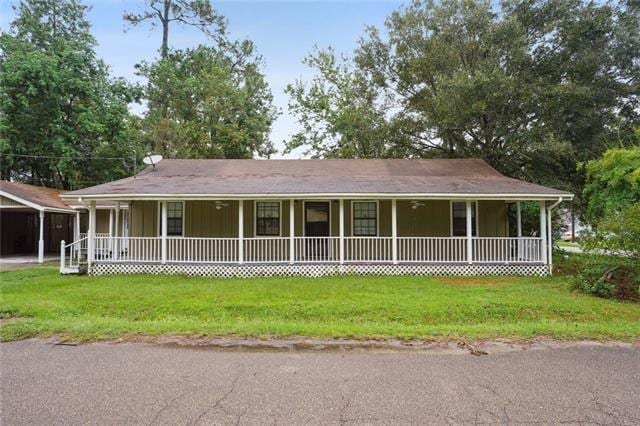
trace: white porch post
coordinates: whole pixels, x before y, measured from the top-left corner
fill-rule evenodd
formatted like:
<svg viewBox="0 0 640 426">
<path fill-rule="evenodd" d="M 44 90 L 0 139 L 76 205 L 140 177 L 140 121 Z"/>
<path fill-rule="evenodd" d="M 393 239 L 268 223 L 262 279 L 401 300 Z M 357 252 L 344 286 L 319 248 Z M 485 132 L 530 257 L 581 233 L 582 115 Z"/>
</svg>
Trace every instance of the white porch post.
<svg viewBox="0 0 640 426">
<path fill-rule="evenodd" d="M 339 203 L 339 260 L 340 264 L 344 264 L 345 255 L 344 244 L 344 200 L 340 198 Z"/>
<path fill-rule="evenodd" d="M 238 264 L 244 264 L 244 223 L 243 200 L 239 200 L 238 217 Z"/>
<path fill-rule="evenodd" d="M 113 231 L 114 219 L 114 211 L 113 209 L 109 209 L 109 237 L 113 237 L 114 235 Z"/>
<path fill-rule="evenodd" d="M 466 202 L 466 229 L 467 261 L 470 265 L 473 261 L 473 255 L 472 250 L 473 252 L 472 235 L 472 203 L 469 199 Z"/>
<path fill-rule="evenodd" d="M 129 235 L 129 211 L 128 209 L 123 211 L 123 232 L 122 236 L 124 237 L 128 237 Z"/>
<path fill-rule="evenodd" d="M 74 226 L 74 235 L 73 242 L 80 240 L 80 220 L 81 214 L 79 210 L 75 213 Z M 81 256 L 81 245 L 82 244 L 79 243 L 71 245 L 70 249 L 72 257 L 77 257 L 78 261 Z"/>
<path fill-rule="evenodd" d="M 517 257 L 519 261 L 522 260 L 522 242 L 520 239 L 522 236 L 522 232 L 521 209 L 521 202 L 517 200 L 516 204 L 516 208 L 517 230 L 517 238 L 518 236 L 517 245 Z"/>
<path fill-rule="evenodd" d="M 397 200 L 392 198 L 391 205 L 392 209 L 391 210 L 391 217 L 392 225 L 391 223 L 392 239 L 392 259 L 394 264 L 398 263 L 397 228 Z"/>
<path fill-rule="evenodd" d="M 161 205 L 161 261 L 164 265 L 167 260 L 167 202 L 162 200 Z"/>
<path fill-rule="evenodd" d="M 110 255 L 114 254 L 113 253 L 113 245 L 114 239 L 113 241 L 114 234 L 113 230 L 114 220 L 114 210 L 110 208 L 109 211 L 109 219 L 108 234 L 109 238 L 108 243 L 108 247 Z"/>
<path fill-rule="evenodd" d="M 114 238 L 115 236 L 114 243 L 114 258 L 117 259 L 119 254 L 120 249 L 119 238 L 121 236 L 120 227 L 120 217 L 121 213 L 120 206 L 120 202 L 117 200 L 115 210 L 115 221 Z"/>
<path fill-rule="evenodd" d="M 95 258 L 95 248 L 96 244 L 95 239 L 96 217 L 96 201 L 91 201 L 89 209 L 88 239 L 87 248 L 88 246 L 88 253 L 87 255 L 89 272 L 91 270 L 91 266 Z"/>
<path fill-rule="evenodd" d="M 545 201 L 539 201 L 540 209 L 540 226 L 541 248 L 541 258 L 543 263 L 547 265 L 547 238 L 546 221 L 547 223 L 546 214 L 546 205 Z"/>
<path fill-rule="evenodd" d="M 45 212 L 40 210 L 39 215 L 39 230 L 38 253 L 38 263 L 43 263 L 44 259 L 44 226 Z"/>
<path fill-rule="evenodd" d="M 80 239 L 80 223 L 81 213 L 80 211 L 76 211 L 76 213 L 74 223 L 74 241 L 76 241 Z"/>
<path fill-rule="evenodd" d="M 289 250 L 290 264 L 294 264 L 295 260 L 295 216 L 295 211 L 294 200 L 290 198 L 289 203 Z"/>
<path fill-rule="evenodd" d="M 522 237 L 522 231 L 521 212 L 521 202 L 517 200 L 516 204 L 517 216 L 517 235 L 518 237 Z"/>
<path fill-rule="evenodd" d="M 552 228 L 551 213 L 551 209 L 549 209 L 546 214 L 547 218 L 547 226 L 548 240 L 547 238 L 548 246 L 548 252 L 547 259 L 551 272 L 552 262 L 552 255 L 553 243 Z"/>
</svg>

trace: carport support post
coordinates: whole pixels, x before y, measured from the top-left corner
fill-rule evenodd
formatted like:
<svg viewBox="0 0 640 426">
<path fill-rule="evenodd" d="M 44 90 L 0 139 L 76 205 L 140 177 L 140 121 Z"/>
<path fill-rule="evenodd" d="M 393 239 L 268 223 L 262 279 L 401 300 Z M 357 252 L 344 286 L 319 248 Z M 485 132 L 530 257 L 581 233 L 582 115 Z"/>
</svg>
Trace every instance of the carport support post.
<svg viewBox="0 0 640 426">
<path fill-rule="evenodd" d="M 38 263 L 43 263 L 44 259 L 44 224 L 45 212 L 40 210 L 39 215 L 39 231 L 38 254 Z"/>
<path fill-rule="evenodd" d="M 238 213 L 238 263 L 243 265 L 244 261 L 244 221 L 244 217 L 243 200 L 239 200 Z"/>
<path fill-rule="evenodd" d="M 161 256 L 162 256 L 161 260 L 162 264 L 165 264 L 167 260 L 167 202 L 162 200 L 161 205 Z"/>
<path fill-rule="evenodd" d="M 396 199 L 391 199 L 391 218 L 392 224 L 391 222 L 392 240 L 392 256 L 393 264 L 398 264 L 397 228 L 397 203 Z"/>
<path fill-rule="evenodd" d="M 290 264 L 293 264 L 295 260 L 295 239 L 294 241 L 295 233 L 295 219 L 294 217 L 295 213 L 294 200 L 290 198 L 289 203 L 289 250 Z"/>
<path fill-rule="evenodd" d="M 339 202 L 339 260 L 340 264 L 344 264 L 345 253 L 344 252 L 344 199 L 340 199 Z"/>
<path fill-rule="evenodd" d="M 546 214 L 546 201 L 539 201 L 540 209 L 540 226 L 541 248 L 541 257 L 543 264 L 547 265 L 547 232 L 546 227 L 547 223 Z"/>
<path fill-rule="evenodd" d="M 466 202 L 466 239 L 467 257 L 467 261 L 470 265 L 473 260 L 473 255 L 472 250 L 473 252 L 472 235 L 472 203 L 469 199 Z"/>
<path fill-rule="evenodd" d="M 63 240 L 61 240 L 60 245 L 60 273 L 62 273 L 64 271 L 65 267 L 65 241 Z"/>
</svg>

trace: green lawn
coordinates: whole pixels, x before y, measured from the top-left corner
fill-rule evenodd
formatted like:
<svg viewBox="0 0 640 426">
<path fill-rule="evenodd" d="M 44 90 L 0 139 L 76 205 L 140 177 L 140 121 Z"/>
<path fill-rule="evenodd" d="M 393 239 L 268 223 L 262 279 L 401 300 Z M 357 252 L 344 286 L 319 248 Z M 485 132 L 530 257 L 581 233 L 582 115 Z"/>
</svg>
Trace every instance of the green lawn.
<svg viewBox="0 0 640 426">
<path fill-rule="evenodd" d="M 221 279 L 162 276 L 60 276 L 54 267 L 41 267 L 0 273 L 0 339 L 8 340 L 61 334 L 77 340 L 106 339 L 130 335 L 182 335 L 299 336 L 366 338 L 438 339 L 475 338 L 528 338 L 544 336 L 562 339 L 614 339 L 635 340 L 640 338 L 640 305 L 605 300 L 571 291 L 568 277 L 538 278 L 513 277 L 495 278 L 360 277 Z"/>
<path fill-rule="evenodd" d="M 559 247 L 580 247 L 579 243 L 575 242 L 567 241 L 557 241 L 556 244 Z"/>
</svg>

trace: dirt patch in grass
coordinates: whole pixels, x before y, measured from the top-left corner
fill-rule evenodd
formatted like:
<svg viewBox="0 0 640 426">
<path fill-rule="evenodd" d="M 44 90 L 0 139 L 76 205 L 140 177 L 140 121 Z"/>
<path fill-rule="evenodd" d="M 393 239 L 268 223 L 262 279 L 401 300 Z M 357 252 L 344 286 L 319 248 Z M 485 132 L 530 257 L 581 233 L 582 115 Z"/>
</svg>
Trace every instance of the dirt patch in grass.
<svg viewBox="0 0 640 426">
<path fill-rule="evenodd" d="M 0 327 L 5 326 L 5 325 L 17 322 L 21 320 L 23 320 L 23 318 L 17 317 L 10 317 L 4 318 L 0 317 Z"/>
</svg>

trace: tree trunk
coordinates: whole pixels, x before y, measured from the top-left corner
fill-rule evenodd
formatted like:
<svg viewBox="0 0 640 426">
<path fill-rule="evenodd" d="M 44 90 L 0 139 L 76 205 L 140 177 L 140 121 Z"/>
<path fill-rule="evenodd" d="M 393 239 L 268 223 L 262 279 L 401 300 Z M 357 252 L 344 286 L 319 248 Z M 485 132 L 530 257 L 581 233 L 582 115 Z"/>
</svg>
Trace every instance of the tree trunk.
<svg viewBox="0 0 640 426">
<path fill-rule="evenodd" d="M 169 24 L 169 13 L 171 4 L 171 0 L 164 0 L 164 6 L 162 22 L 163 32 L 161 50 L 161 58 L 165 60 L 168 55 L 168 46 Z"/>
<path fill-rule="evenodd" d="M 571 207 L 571 242 L 575 242 L 575 214 L 573 205 L 573 201 L 572 200 Z"/>
</svg>

